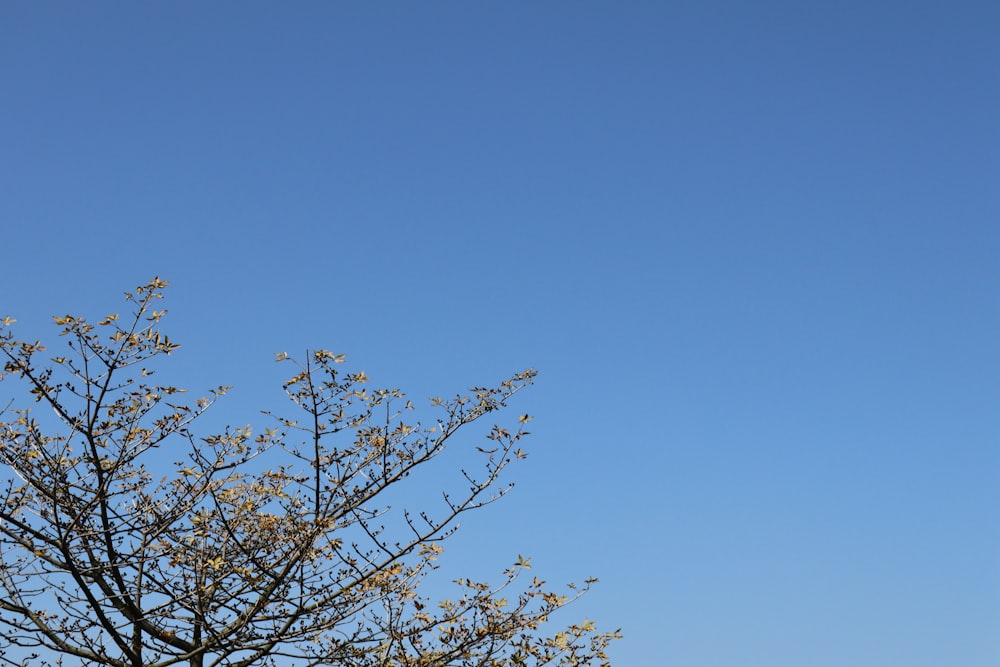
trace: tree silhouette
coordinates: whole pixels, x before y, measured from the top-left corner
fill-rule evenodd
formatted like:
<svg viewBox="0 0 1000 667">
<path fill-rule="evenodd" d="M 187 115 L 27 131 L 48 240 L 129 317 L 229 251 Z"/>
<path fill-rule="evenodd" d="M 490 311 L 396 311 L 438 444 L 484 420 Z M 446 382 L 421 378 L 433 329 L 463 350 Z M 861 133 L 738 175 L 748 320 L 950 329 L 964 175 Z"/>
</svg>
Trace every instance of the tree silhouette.
<svg viewBox="0 0 1000 667">
<path fill-rule="evenodd" d="M 270 427 L 256 434 L 248 426 L 197 436 L 198 419 L 228 389 L 221 386 L 189 404 L 181 388 L 158 384 L 154 378 L 164 358 L 178 347 L 159 328 L 165 310 L 155 310 L 168 283 L 157 278 L 127 294 L 131 315 L 110 315 L 93 324 L 72 315 L 54 318 L 69 346 L 66 356 L 45 357 L 42 343 L 15 340 L 9 317 L 1 320 L 0 352 L 6 358 L 0 378 L 19 387 L 26 405 L 12 398 L 0 415 L 0 456 L 5 467 L 0 492 L 0 659 L 10 664 L 65 664 L 160 667 L 184 663 L 196 667 L 272 665 L 353 667 L 607 665 L 605 649 L 617 633 L 599 633 L 589 621 L 546 634 L 548 615 L 585 593 L 592 579 L 559 595 L 525 573 L 531 563 L 520 556 L 495 585 L 459 577 L 454 597 L 435 601 L 421 589 L 461 516 L 505 494 L 501 473 L 525 454 L 519 447 L 529 415 L 519 417 L 516 428 L 493 425 L 478 449 L 479 473 L 463 469 L 463 492 L 445 492 L 437 504 L 394 514 L 386 500 L 413 475 L 444 452 L 469 425 L 502 408 L 513 395 L 534 381 L 530 369 L 492 387 L 478 387 L 448 400 L 432 399 L 433 424 L 406 420 L 414 407 L 398 389 L 369 389 L 365 373 L 343 371 L 344 356 L 319 349 L 299 362 L 281 353 L 277 360 L 295 368 L 283 388 L 296 408 L 294 418 L 269 413 Z"/>
</svg>

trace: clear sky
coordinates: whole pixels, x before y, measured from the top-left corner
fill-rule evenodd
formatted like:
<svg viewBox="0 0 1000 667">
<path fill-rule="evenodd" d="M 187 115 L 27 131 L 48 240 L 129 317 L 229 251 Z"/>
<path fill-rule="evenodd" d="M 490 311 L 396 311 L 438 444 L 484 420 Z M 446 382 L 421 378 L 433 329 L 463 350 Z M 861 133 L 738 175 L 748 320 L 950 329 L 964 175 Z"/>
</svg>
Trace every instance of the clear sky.
<svg viewBox="0 0 1000 667">
<path fill-rule="evenodd" d="M 18 318 L 23 335 L 50 335 L 44 324 L 55 313 L 103 314 L 121 307 L 121 293 L 157 274 L 171 281 L 167 330 L 181 345 L 174 367 L 186 386 L 237 385 L 215 416 L 240 425 L 281 404 L 276 351 L 323 347 L 344 353 L 379 384 L 404 387 L 415 397 L 448 394 L 534 366 L 540 381 L 512 410 L 535 414 L 529 459 L 514 472 L 515 494 L 474 518 L 459 535 L 446 567 L 496 573 L 523 552 L 549 581 L 601 577 L 600 587 L 555 622 L 587 616 L 626 635 L 613 649 L 614 664 L 699 667 L 997 667 L 1000 657 L 1000 3 L 908 2 L 9 2 L 0 7 L 0 312 Z"/>
</svg>

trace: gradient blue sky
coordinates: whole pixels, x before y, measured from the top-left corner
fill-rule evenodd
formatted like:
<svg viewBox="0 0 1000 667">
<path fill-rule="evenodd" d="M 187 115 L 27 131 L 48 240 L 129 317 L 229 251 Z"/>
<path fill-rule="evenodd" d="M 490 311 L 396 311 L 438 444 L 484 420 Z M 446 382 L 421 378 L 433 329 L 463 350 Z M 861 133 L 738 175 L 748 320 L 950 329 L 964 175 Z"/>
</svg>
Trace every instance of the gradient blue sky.
<svg viewBox="0 0 1000 667">
<path fill-rule="evenodd" d="M 0 242 L 4 259 L 0 311 L 18 318 L 24 336 L 43 333 L 50 314 L 118 310 L 121 293 L 155 275 L 170 279 L 168 330 L 182 345 L 174 369 L 187 386 L 237 385 L 216 417 L 241 425 L 281 403 L 276 351 L 323 347 L 344 353 L 378 383 L 406 388 L 415 396 L 446 394 L 534 365 L 542 375 L 513 410 L 537 415 L 527 463 L 515 471 L 516 493 L 469 522 L 444 564 L 456 574 L 498 572 L 518 553 L 531 554 L 539 574 L 553 581 L 599 575 L 601 587 L 556 621 L 588 616 L 626 634 L 613 650 L 614 664 L 703 667 L 994 667 L 1000 663 L 1000 193 L 1000 3 L 914 2 L 91 2 L 5 3 L 0 10 Z"/>
</svg>

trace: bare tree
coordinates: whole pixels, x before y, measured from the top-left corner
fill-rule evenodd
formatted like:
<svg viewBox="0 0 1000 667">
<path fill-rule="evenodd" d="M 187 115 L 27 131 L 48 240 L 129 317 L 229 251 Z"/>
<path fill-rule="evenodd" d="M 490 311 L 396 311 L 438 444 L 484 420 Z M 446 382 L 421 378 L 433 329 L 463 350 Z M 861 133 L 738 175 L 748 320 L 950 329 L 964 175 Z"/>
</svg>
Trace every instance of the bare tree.
<svg viewBox="0 0 1000 667">
<path fill-rule="evenodd" d="M 0 376 L 31 394 L 27 406 L 13 399 L 0 414 L 0 456 L 5 467 L 0 492 L 0 660 L 10 664 L 76 664 L 127 667 L 292 665 L 314 667 L 607 665 L 605 649 L 617 633 L 599 633 L 589 621 L 547 635 L 543 628 L 551 613 L 581 595 L 593 581 L 558 595 L 524 573 L 530 562 L 520 557 L 495 585 L 458 578 L 455 596 L 437 602 L 420 590 L 460 516 L 505 494 L 501 473 L 524 454 L 518 445 L 530 416 L 520 416 L 517 429 L 493 425 L 479 449 L 480 473 L 464 472 L 463 490 L 422 511 L 390 512 L 387 501 L 418 468 L 438 457 L 466 426 L 506 406 L 507 400 L 534 380 L 530 369 L 492 387 L 478 387 L 449 400 L 433 399 L 439 417 L 429 426 L 405 418 L 414 407 L 398 389 L 367 389 L 367 375 L 342 371 L 344 357 L 320 349 L 298 362 L 281 353 L 277 360 L 295 367 L 284 388 L 296 409 L 296 419 L 270 414 L 271 427 L 255 435 L 248 426 L 198 437 L 195 422 L 228 388 L 220 387 L 190 404 L 182 401 L 184 390 L 155 382 L 161 361 L 177 347 L 159 328 L 165 310 L 155 310 L 167 282 L 156 279 L 126 295 L 130 316 L 109 315 L 95 324 L 70 315 L 54 318 L 69 346 L 65 356 L 45 357 L 43 344 L 15 340 L 7 317 L 0 328 L 0 351 L 6 360 Z"/>
</svg>

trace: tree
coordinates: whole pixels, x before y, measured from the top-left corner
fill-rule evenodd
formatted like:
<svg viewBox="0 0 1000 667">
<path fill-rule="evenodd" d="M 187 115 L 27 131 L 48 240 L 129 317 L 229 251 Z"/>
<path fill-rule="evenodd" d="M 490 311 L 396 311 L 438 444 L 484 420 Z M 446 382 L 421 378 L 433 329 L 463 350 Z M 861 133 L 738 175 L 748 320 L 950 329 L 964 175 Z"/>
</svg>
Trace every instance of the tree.
<svg viewBox="0 0 1000 667">
<path fill-rule="evenodd" d="M 587 621 L 547 635 L 543 630 L 550 614 L 586 592 L 593 580 L 558 595 L 536 578 L 526 582 L 529 560 L 519 557 L 496 586 L 460 577 L 454 597 L 435 602 L 422 589 L 459 517 L 504 495 L 500 473 L 524 455 L 519 445 L 529 416 L 520 416 L 517 427 L 492 426 L 475 456 L 482 456 L 480 474 L 464 472 L 463 493 L 444 493 L 437 507 L 392 514 L 386 500 L 416 472 L 443 453 L 469 425 L 502 408 L 536 376 L 530 369 L 492 387 L 477 387 L 450 400 L 432 399 L 439 416 L 428 426 L 405 417 L 414 407 L 398 389 L 368 389 L 365 373 L 343 371 L 344 356 L 319 349 L 300 362 L 280 353 L 277 360 L 295 367 L 284 389 L 297 411 L 297 419 L 269 414 L 270 427 L 255 435 L 248 426 L 197 437 L 198 418 L 228 389 L 221 386 L 190 404 L 182 401 L 184 390 L 154 380 L 164 358 L 178 347 L 159 329 L 165 310 L 155 310 L 167 282 L 156 279 L 125 295 L 132 312 L 127 318 L 112 314 L 94 324 L 70 315 L 54 318 L 69 346 L 66 355 L 44 359 L 42 342 L 16 341 L 7 317 L 0 328 L 0 352 L 6 359 L 0 378 L 28 389 L 31 401 L 26 407 L 12 399 L 0 413 L 0 454 L 5 470 L 0 499 L 0 638 L 0 660 L 10 664 L 75 664 L 123 667 L 294 665 L 345 667 L 607 665 L 605 648 L 618 633 L 600 633 Z"/>
</svg>

